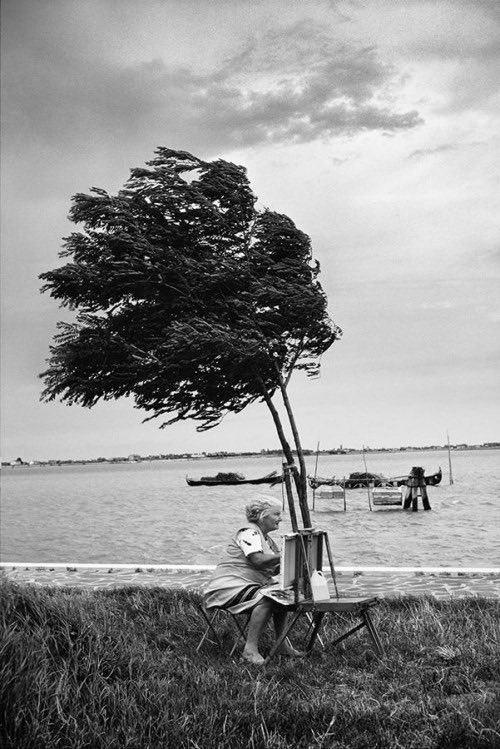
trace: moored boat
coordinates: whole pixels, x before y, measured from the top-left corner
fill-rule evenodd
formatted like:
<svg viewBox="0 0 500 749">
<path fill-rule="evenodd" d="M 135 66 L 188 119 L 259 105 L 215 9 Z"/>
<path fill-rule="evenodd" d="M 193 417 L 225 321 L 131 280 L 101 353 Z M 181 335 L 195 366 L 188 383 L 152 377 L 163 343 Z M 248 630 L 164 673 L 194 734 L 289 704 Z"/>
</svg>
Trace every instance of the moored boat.
<svg viewBox="0 0 500 749">
<path fill-rule="evenodd" d="M 274 485 L 282 482 L 282 476 L 277 473 L 277 471 L 272 472 L 263 477 L 251 479 L 246 479 L 242 474 L 234 473 L 219 473 L 212 477 L 208 476 L 201 477 L 200 479 L 193 479 L 186 476 L 186 481 L 189 486 L 222 486 L 226 485 L 230 486 L 247 484 L 256 485 L 265 484 Z"/>
<path fill-rule="evenodd" d="M 337 485 L 345 486 L 345 488 L 349 489 L 364 488 L 369 486 L 380 487 L 385 485 L 388 480 L 386 477 L 381 474 L 374 473 L 365 471 L 365 472 L 352 472 L 347 479 L 338 481 Z"/>
<path fill-rule="evenodd" d="M 330 478 L 316 477 L 308 477 L 309 486 L 314 490 L 322 486 L 341 486 L 347 489 L 365 488 L 369 486 L 379 487 L 388 486 L 406 486 L 410 475 L 392 477 L 385 477 L 384 475 L 370 472 L 354 472 L 344 479 L 339 479 L 334 476 Z M 440 467 L 436 473 L 424 477 L 426 486 L 436 486 L 442 481 L 442 471 Z"/>
<path fill-rule="evenodd" d="M 355 472 L 350 474 L 348 478 L 337 478 L 334 476 L 330 478 L 318 477 L 312 477 L 308 476 L 308 481 L 309 485 L 312 489 L 316 489 L 322 486 L 341 486 L 350 489 L 366 487 L 369 485 L 378 486 L 383 486 L 389 479 L 379 474 L 368 472 Z"/>
<path fill-rule="evenodd" d="M 337 480 L 333 476 L 332 478 L 328 478 L 317 476 L 313 477 L 307 476 L 309 485 L 312 489 L 316 489 L 322 486 L 333 486 L 337 484 Z"/>
<path fill-rule="evenodd" d="M 424 477 L 426 486 L 435 486 L 441 483 L 442 477 L 442 471 L 440 466 L 437 472 Z M 392 486 L 406 486 L 408 481 L 409 475 L 404 476 L 398 476 L 387 479 L 387 485 Z"/>
<path fill-rule="evenodd" d="M 439 484 L 441 482 L 442 478 L 442 473 L 441 466 L 438 471 L 434 474 L 428 476 L 424 476 L 426 485 L 430 485 L 434 486 Z"/>
</svg>

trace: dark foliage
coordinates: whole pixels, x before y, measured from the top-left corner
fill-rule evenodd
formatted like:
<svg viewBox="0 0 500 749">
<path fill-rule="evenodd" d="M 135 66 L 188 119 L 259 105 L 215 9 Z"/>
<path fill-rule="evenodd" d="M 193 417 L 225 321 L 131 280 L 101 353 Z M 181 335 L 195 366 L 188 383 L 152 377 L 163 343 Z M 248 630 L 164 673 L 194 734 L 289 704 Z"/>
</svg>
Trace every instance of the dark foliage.
<svg viewBox="0 0 500 749">
<path fill-rule="evenodd" d="M 238 412 L 252 402 L 272 395 L 296 368 L 317 374 L 320 356 L 341 333 L 328 317 L 326 297 L 317 279 L 320 266 L 312 261 L 310 241 L 288 217 L 266 210 L 259 213 L 243 167 L 219 160 L 208 163 L 187 153 L 160 147 L 146 168 L 134 169 L 125 187 L 113 196 L 100 189 L 74 196 L 69 218 L 84 228 L 66 238 L 61 256 L 71 259 L 67 264 L 42 274 L 43 289 L 63 305 L 77 312 L 75 322 L 60 323 L 44 378 L 42 398 L 91 407 L 99 401 L 132 395 L 137 407 L 149 413 L 149 418 L 167 417 L 163 425 L 190 418 L 201 422 L 199 429 L 214 427 L 228 411 Z"/>
</svg>

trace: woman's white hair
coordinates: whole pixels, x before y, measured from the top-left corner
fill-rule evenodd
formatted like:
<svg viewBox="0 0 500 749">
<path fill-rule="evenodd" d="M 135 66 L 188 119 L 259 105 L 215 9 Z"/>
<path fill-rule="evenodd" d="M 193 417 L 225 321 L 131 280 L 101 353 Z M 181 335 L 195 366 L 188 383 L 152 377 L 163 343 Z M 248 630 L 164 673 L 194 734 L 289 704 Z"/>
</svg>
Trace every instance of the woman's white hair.
<svg viewBox="0 0 500 749">
<path fill-rule="evenodd" d="M 246 516 L 248 521 L 251 522 L 258 523 L 260 520 L 278 507 L 281 509 L 281 507 L 274 497 L 262 495 L 260 497 L 253 500 L 246 505 Z"/>
</svg>

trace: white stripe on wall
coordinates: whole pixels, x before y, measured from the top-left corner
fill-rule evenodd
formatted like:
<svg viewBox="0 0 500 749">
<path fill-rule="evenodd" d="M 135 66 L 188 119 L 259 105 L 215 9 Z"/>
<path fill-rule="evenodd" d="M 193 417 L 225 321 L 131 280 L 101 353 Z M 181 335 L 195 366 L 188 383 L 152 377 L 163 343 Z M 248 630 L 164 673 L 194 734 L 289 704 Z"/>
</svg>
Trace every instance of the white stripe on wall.
<svg viewBox="0 0 500 749">
<path fill-rule="evenodd" d="M 126 570 L 180 572 L 210 571 L 215 569 L 215 565 L 153 564 L 141 563 L 134 564 L 108 563 L 49 563 L 27 562 L 0 562 L 0 568 L 9 569 L 45 569 L 56 570 L 60 569 L 77 570 Z M 500 575 L 500 568 L 490 567 L 401 567 L 379 566 L 335 566 L 336 572 L 350 574 L 356 573 L 391 574 L 425 574 L 458 575 Z"/>
</svg>

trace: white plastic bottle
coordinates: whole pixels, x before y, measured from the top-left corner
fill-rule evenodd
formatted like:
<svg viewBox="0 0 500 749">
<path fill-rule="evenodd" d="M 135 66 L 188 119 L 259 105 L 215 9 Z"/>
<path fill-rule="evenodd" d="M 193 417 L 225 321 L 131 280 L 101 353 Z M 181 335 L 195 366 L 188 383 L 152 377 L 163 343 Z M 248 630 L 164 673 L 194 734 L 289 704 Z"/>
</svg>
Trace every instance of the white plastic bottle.
<svg viewBox="0 0 500 749">
<path fill-rule="evenodd" d="M 311 587 L 312 597 L 314 601 L 322 601 L 329 600 L 330 596 L 327 582 L 322 572 L 318 570 L 314 570 L 311 576 L 310 583 L 311 581 Z"/>
</svg>

